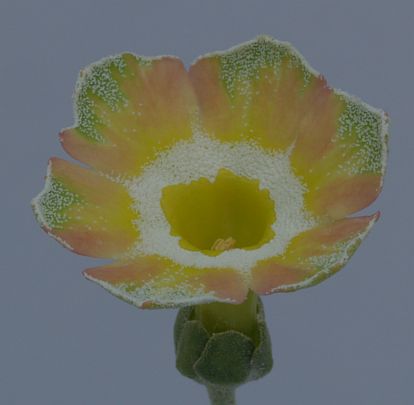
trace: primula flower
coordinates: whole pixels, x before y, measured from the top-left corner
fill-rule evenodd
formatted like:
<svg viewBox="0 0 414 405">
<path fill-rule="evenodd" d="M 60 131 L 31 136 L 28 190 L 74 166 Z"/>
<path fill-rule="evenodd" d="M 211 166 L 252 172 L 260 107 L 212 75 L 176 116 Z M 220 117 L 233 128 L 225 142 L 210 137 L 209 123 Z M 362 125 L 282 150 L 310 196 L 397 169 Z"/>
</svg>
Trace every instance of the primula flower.
<svg viewBox="0 0 414 405">
<path fill-rule="evenodd" d="M 196 60 L 187 71 L 179 59 L 168 56 L 148 58 L 127 53 L 103 59 L 80 72 L 75 94 L 76 125 L 62 131 L 60 140 L 66 152 L 87 167 L 56 158 L 50 160 L 44 189 L 33 201 L 35 213 L 42 227 L 66 247 L 79 254 L 114 260 L 109 264 L 88 269 L 83 274 L 117 296 L 140 307 L 165 307 L 197 304 L 214 301 L 242 303 L 250 289 L 259 294 L 292 291 L 319 283 L 343 267 L 380 215 L 351 217 L 375 200 L 382 186 L 386 157 L 387 115 L 355 98 L 328 86 L 324 78 L 312 69 L 292 46 L 265 36 L 223 52 L 212 53 Z"/>
</svg>

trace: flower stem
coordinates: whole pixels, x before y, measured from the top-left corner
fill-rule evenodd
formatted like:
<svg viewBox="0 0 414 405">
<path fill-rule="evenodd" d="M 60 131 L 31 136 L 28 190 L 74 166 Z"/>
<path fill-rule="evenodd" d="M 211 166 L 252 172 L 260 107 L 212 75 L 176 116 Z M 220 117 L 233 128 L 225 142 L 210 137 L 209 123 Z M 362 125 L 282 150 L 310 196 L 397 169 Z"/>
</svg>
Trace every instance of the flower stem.
<svg viewBox="0 0 414 405">
<path fill-rule="evenodd" d="M 207 385 L 208 394 L 210 399 L 211 405 L 236 405 L 235 393 L 235 389 L 231 387 L 212 385 Z"/>
<path fill-rule="evenodd" d="M 229 330 L 234 330 L 240 332 L 253 339 L 254 339 L 254 332 L 257 322 L 257 317 L 258 297 L 251 291 L 250 291 L 245 301 L 239 305 L 224 303 L 213 303 L 197 305 L 195 308 L 195 319 L 199 320 L 210 333 L 217 333 Z"/>
</svg>

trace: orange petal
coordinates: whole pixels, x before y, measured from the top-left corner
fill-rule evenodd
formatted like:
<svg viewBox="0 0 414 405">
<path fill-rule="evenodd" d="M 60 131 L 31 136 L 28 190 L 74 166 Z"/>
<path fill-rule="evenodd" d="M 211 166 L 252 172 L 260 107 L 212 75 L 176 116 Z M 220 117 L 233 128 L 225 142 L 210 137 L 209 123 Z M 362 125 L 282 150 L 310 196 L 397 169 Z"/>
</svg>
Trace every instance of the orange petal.
<svg viewBox="0 0 414 405">
<path fill-rule="evenodd" d="M 324 184 L 320 185 L 317 189 L 313 190 L 306 195 L 305 199 L 310 210 L 320 216 L 328 216 L 334 218 L 342 218 L 352 213 L 357 212 L 370 205 L 377 197 L 381 191 L 382 176 L 377 174 L 364 174 L 351 177 L 339 177 Z"/>
<path fill-rule="evenodd" d="M 312 167 L 333 147 L 333 140 L 337 130 L 339 117 L 344 108 L 343 100 L 328 86 L 326 81 L 321 75 L 313 81 L 305 95 L 303 103 L 304 109 L 300 114 L 299 122 L 300 126 L 297 131 L 297 137 L 295 140 L 291 156 L 292 165 L 297 169 L 301 169 L 305 171 Z"/>
<path fill-rule="evenodd" d="M 333 218 L 340 218 L 357 212 L 371 204 L 377 197 L 381 190 L 386 165 L 388 120 L 385 114 L 381 111 L 373 109 L 349 96 L 341 95 L 346 101 L 346 107 L 339 118 L 335 136 L 317 160 L 309 160 L 307 151 L 312 149 L 310 145 L 301 151 L 297 147 L 292 151 L 291 160 L 294 171 L 305 183 L 307 190 L 305 197 L 306 208 L 317 215 Z"/>
<path fill-rule="evenodd" d="M 79 254 L 96 257 L 111 258 L 121 254 L 128 250 L 134 243 L 138 237 L 138 233 L 132 222 L 136 220 L 136 213 L 132 211 L 132 200 L 124 187 L 92 171 L 58 158 L 52 158 L 49 163 L 48 171 L 45 188 L 33 201 L 33 206 L 38 220 L 44 229 L 65 246 Z"/>
<path fill-rule="evenodd" d="M 320 226 L 304 232 L 294 238 L 283 255 L 264 260 L 258 263 L 252 271 L 252 289 L 259 294 L 268 294 L 281 291 L 292 291 L 314 285 L 340 270 L 348 261 L 379 216 L 378 213 L 370 216 L 342 219 L 326 225 Z"/>
<path fill-rule="evenodd" d="M 168 259 L 155 256 L 147 256 L 145 257 L 138 257 L 128 262 L 119 263 L 88 269 L 84 273 L 87 278 L 96 282 L 113 294 L 139 307 L 147 308 L 156 307 L 174 307 L 212 301 L 219 301 L 239 303 L 245 299 L 247 294 L 247 287 L 241 275 L 236 271 L 231 269 L 209 268 L 194 268 L 181 266 Z"/>
<path fill-rule="evenodd" d="M 263 295 L 270 294 L 277 291 L 281 286 L 294 285 L 304 280 L 307 276 L 306 270 L 285 265 L 272 259 L 263 261 L 252 270 L 252 283 L 251 288 L 258 294 Z"/>
<path fill-rule="evenodd" d="M 131 54 L 123 54 L 116 57 L 105 59 L 85 69 L 79 76 L 75 98 L 75 111 L 77 118 L 76 126 L 61 132 L 61 141 L 64 148 L 71 156 L 103 172 L 123 176 L 136 176 L 144 164 L 152 160 L 156 154 L 180 140 L 189 138 L 192 134 L 192 118 L 197 105 L 187 73 L 181 61 L 173 57 L 163 57 L 151 59 L 142 58 Z"/>
<path fill-rule="evenodd" d="M 200 105 L 203 125 L 207 132 L 224 141 L 252 140 L 269 149 L 286 150 L 298 138 L 303 149 L 310 143 L 320 145 L 315 155 L 319 153 L 334 135 L 337 118 L 342 105 L 340 101 L 326 85 L 325 81 L 311 70 L 297 52 L 288 44 L 279 42 L 267 37 L 260 37 L 255 40 L 231 49 L 227 52 L 215 53 L 199 59 L 190 69 L 190 74 Z"/>
</svg>

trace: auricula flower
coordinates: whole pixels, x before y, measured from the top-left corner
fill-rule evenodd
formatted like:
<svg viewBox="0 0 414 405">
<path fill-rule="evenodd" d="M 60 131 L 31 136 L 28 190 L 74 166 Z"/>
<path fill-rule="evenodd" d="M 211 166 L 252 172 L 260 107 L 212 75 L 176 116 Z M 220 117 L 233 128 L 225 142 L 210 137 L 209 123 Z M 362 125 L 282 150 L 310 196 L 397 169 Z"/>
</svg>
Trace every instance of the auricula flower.
<svg viewBox="0 0 414 405">
<path fill-rule="evenodd" d="M 343 92 L 330 88 L 323 77 L 313 70 L 291 45 L 265 37 L 259 38 L 226 51 L 201 56 L 187 70 L 178 58 L 167 56 L 148 58 L 126 53 L 94 63 L 80 73 L 75 94 L 75 126 L 62 131 L 60 140 L 65 151 L 83 165 L 56 158 L 49 159 L 45 189 L 32 201 L 36 216 L 43 229 L 66 247 L 79 254 L 113 260 L 110 264 L 87 269 L 84 275 L 119 297 L 139 307 L 173 307 L 213 302 L 242 303 L 250 290 L 258 294 L 292 291 L 317 284 L 343 267 L 378 218 L 378 213 L 367 216 L 351 216 L 375 201 L 382 186 L 386 159 L 387 115 Z"/>
</svg>

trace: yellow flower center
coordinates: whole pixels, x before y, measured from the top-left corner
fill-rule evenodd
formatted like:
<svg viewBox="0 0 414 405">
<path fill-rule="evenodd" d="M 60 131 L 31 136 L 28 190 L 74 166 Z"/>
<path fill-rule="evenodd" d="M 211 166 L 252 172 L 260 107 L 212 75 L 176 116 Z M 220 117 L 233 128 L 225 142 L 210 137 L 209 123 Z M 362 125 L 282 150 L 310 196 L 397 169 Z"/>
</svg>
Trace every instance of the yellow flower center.
<svg viewBox="0 0 414 405">
<path fill-rule="evenodd" d="M 271 227 L 276 218 L 274 203 L 270 197 L 268 190 L 260 190 L 258 181 L 239 176 L 226 169 L 221 169 L 212 183 L 204 177 L 186 184 L 177 184 L 164 187 L 162 191 L 161 206 L 170 225 L 172 235 L 180 237 L 180 244 L 184 249 L 201 251 L 208 255 L 214 256 L 232 248 L 249 249 L 255 249 L 274 238 L 274 233 Z"/>
</svg>

